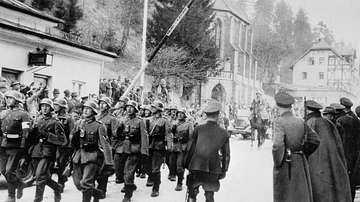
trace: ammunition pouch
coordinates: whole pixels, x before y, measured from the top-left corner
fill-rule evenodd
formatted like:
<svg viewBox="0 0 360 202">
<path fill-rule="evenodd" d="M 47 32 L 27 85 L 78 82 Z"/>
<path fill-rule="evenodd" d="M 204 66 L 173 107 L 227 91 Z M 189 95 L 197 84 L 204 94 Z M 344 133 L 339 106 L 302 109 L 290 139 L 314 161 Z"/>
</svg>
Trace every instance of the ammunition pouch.
<svg viewBox="0 0 360 202">
<path fill-rule="evenodd" d="M 85 152 L 92 152 L 99 151 L 98 143 L 96 142 L 92 143 L 88 143 L 80 145 L 80 147 L 82 150 L 83 148 Z"/>
<path fill-rule="evenodd" d="M 129 138 L 129 139 L 132 145 L 133 144 L 140 144 L 141 140 L 141 136 L 139 135 L 134 135 L 130 134 L 126 136 Z"/>
</svg>

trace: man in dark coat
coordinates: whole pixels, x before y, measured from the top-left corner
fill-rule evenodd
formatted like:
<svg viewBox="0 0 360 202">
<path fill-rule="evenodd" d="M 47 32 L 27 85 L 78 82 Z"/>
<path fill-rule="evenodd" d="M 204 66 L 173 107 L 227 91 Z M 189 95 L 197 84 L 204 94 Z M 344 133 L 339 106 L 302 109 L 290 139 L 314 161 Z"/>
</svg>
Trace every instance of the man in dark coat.
<svg viewBox="0 0 360 202">
<path fill-rule="evenodd" d="M 313 198 L 307 157 L 313 153 L 320 143 L 319 137 L 302 119 L 295 116 L 291 111 L 292 105 L 295 101 L 292 96 L 284 92 L 280 92 L 275 95 L 276 104 L 280 115 L 274 122 L 273 128 L 274 134 L 273 146 L 272 151 L 274 164 L 273 173 L 274 202 L 293 202 L 297 201 L 306 202 L 312 202 Z"/>
<path fill-rule="evenodd" d="M 189 202 L 196 202 L 196 197 L 199 192 L 199 186 L 202 186 L 205 192 L 205 197 L 207 202 L 214 202 L 214 192 L 218 191 L 220 187 L 220 183 L 219 180 L 225 178 L 229 166 L 230 158 L 230 153 L 229 138 L 230 136 L 226 130 L 218 125 L 218 120 L 220 115 L 221 105 L 220 103 L 211 103 L 202 110 L 206 113 L 208 120 L 206 124 L 200 125 L 195 128 L 186 147 L 182 164 L 184 168 L 186 168 L 190 171 L 187 184 L 189 192 Z M 220 150 L 221 156 L 219 153 Z"/>
<path fill-rule="evenodd" d="M 354 199 L 356 192 L 356 177 L 355 173 L 359 172 L 356 164 L 359 159 L 360 139 L 360 128 L 359 119 L 354 117 L 347 112 L 346 107 L 343 107 L 343 110 L 339 109 L 339 113 L 337 117 L 336 121 L 338 125 L 340 134 L 342 138 L 342 141 L 346 159 L 347 161 L 347 166 L 351 189 L 352 199 Z M 350 104 L 344 103 L 348 106 Z"/>
<path fill-rule="evenodd" d="M 324 108 L 313 100 L 309 100 L 307 103 L 307 118 L 309 126 L 319 135 L 321 142 L 317 150 L 310 156 L 308 160 L 310 172 L 314 202 L 320 202 L 324 201 L 328 202 L 351 201 L 350 181 L 347 172 L 345 156 L 340 137 L 335 125 L 327 119 L 321 116 L 320 109 Z"/>
</svg>

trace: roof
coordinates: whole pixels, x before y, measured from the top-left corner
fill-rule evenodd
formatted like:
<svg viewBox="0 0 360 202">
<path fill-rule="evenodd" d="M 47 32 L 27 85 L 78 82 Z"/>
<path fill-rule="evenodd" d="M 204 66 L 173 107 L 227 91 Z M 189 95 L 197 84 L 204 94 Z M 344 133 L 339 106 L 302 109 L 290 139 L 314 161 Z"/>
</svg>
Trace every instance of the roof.
<svg viewBox="0 0 360 202">
<path fill-rule="evenodd" d="M 234 0 L 215 0 L 213 8 L 216 10 L 222 11 L 229 12 L 231 13 L 245 22 L 245 23 L 250 24 L 250 23 L 247 16 L 246 15 L 241 9 L 238 4 L 236 4 Z"/>
<path fill-rule="evenodd" d="M 12 22 L 1 19 L 0 20 L 0 28 L 11 30 L 18 32 L 19 32 L 32 35 L 41 38 L 50 40 L 64 44 L 78 48 L 95 53 L 109 57 L 113 58 L 117 58 L 118 56 L 114 53 L 98 49 L 96 49 L 92 47 L 83 45 L 70 41 L 57 37 L 51 35 L 46 33 L 20 25 Z"/>
<path fill-rule="evenodd" d="M 344 56 L 354 56 L 356 59 L 356 50 L 353 48 L 349 46 L 337 46 L 333 48 L 341 55 Z"/>
<path fill-rule="evenodd" d="M 322 40 L 320 41 L 319 42 L 315 44 L 300 57 L 293 63 L 291 64 L 289 68 L 292 69 L 293 69 L 293 66 L 306 55 L 311 51 L 322 50 L 328 50 L 333 52 L 339 57 L 342 59 L 343 59 L 342 55 L 338 53 L 335 49 L 325 42 L 325 41 Z"/>
<path fill-rule="evenodd" d="M 26 4 L 16 0 L 0 0 L 0 6 L 4 7 L 31 15 L 37 17 L 50 21 L 58 23 L 64 23 L 64 21 L 60 19 L 46 13 L 33 8 L 30 6 Z"/>
</svg>

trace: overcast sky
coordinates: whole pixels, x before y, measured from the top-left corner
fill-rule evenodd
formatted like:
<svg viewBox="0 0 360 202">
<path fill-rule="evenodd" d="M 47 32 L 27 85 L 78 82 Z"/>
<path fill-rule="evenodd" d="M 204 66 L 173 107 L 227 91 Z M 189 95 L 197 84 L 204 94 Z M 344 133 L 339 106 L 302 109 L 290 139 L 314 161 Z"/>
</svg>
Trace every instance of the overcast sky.
<svg viewBox="0 0 360 202">
<path fill-rule="evenodd" d="M 285 2 L 292 6 L 294 14 L 296 14 L 300 6 L 306 10 L 309 21 L 312 25 L 312 26 L 316 25 L 319 21 L 323 21 L 333 32 L 337 41 L 340 42 L 341 40 L 346 44 L 350 43 L 359 50 L 360 40 L 360 0 L 285 0 Z"/>
<path fill-rule="evenodd" d="M 301 6 L 307 12 L 307 16 L 312 26 L 315 26 L 318 22 L 323 21 L 333 32 L 335 36 L 335 39 L 339 42 L 343 41 L 346 45 L 350 43 L 360 52 L 360 0 L 285 0 L 286 3 L 291 6 L 295 16 Z M 250 6 L 255 4 L 256 0 L 247 0 L 251 15 L 254 11 Z M 281 0 L 275 0 L 279 2 Z"/>
</svg>

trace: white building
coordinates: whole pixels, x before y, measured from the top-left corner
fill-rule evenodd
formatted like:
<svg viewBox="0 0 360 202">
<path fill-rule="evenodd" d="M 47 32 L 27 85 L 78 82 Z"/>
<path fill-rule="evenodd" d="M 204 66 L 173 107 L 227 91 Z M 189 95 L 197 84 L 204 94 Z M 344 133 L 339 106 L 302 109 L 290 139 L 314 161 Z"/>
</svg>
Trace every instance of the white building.
<svg viewBox="0 0 360 202">
<path fill-rule="evenodd" d="M 356 104 L 358 101 L 358 96 L 360 92 L 359 85 L 359 67 L 356 60 L 357 58 L 355 49 L 348 46 L 338 45 L 332 47 L 324 41 L 321 40 L 314 45 L 289 67 L 293 69 L 293 85 L 283 85 L 282 87 L 300 101 L 301 101 L 305 95 L 309 100 L 314 100 L 324 105 L 324 106 L 333 103 L 339 103 L 339 99 L 342 97 L 346 97 L 352 100 Z"/>
<path fill-rule="evenodd" d="M 27 85 L 34 81 L 37 86 L 41 83 L 49 86 L 50 89 L 57 88 L 62 92 L 66 89 L 77 92 L 82 96 L 92 93 L 98 94 L 99 90 L 99 81 L 101 74 L 105 62 L 112 62 L 117 56 L 113 53 L 94 48 L 89 45 L 79 43 L 78 40 L 69 40 L 70 35 L 62 32 L 57 28 L 59 23 L 63 23 L 63 21 L 54 17 L 34 9 L 25 4 L 15 0 L 0 0 L 0 66 L 1 76 L 7 79 L 9 84 L 12 80 L 17 80 Z M 50 61 L 47 61 L 48 65 L 31 65 L 31 63 L 42 62 L 43 58 L 28 56 L 32 53 L 42 53 L 36 50 L 44 51 Z"/>
</svg>

